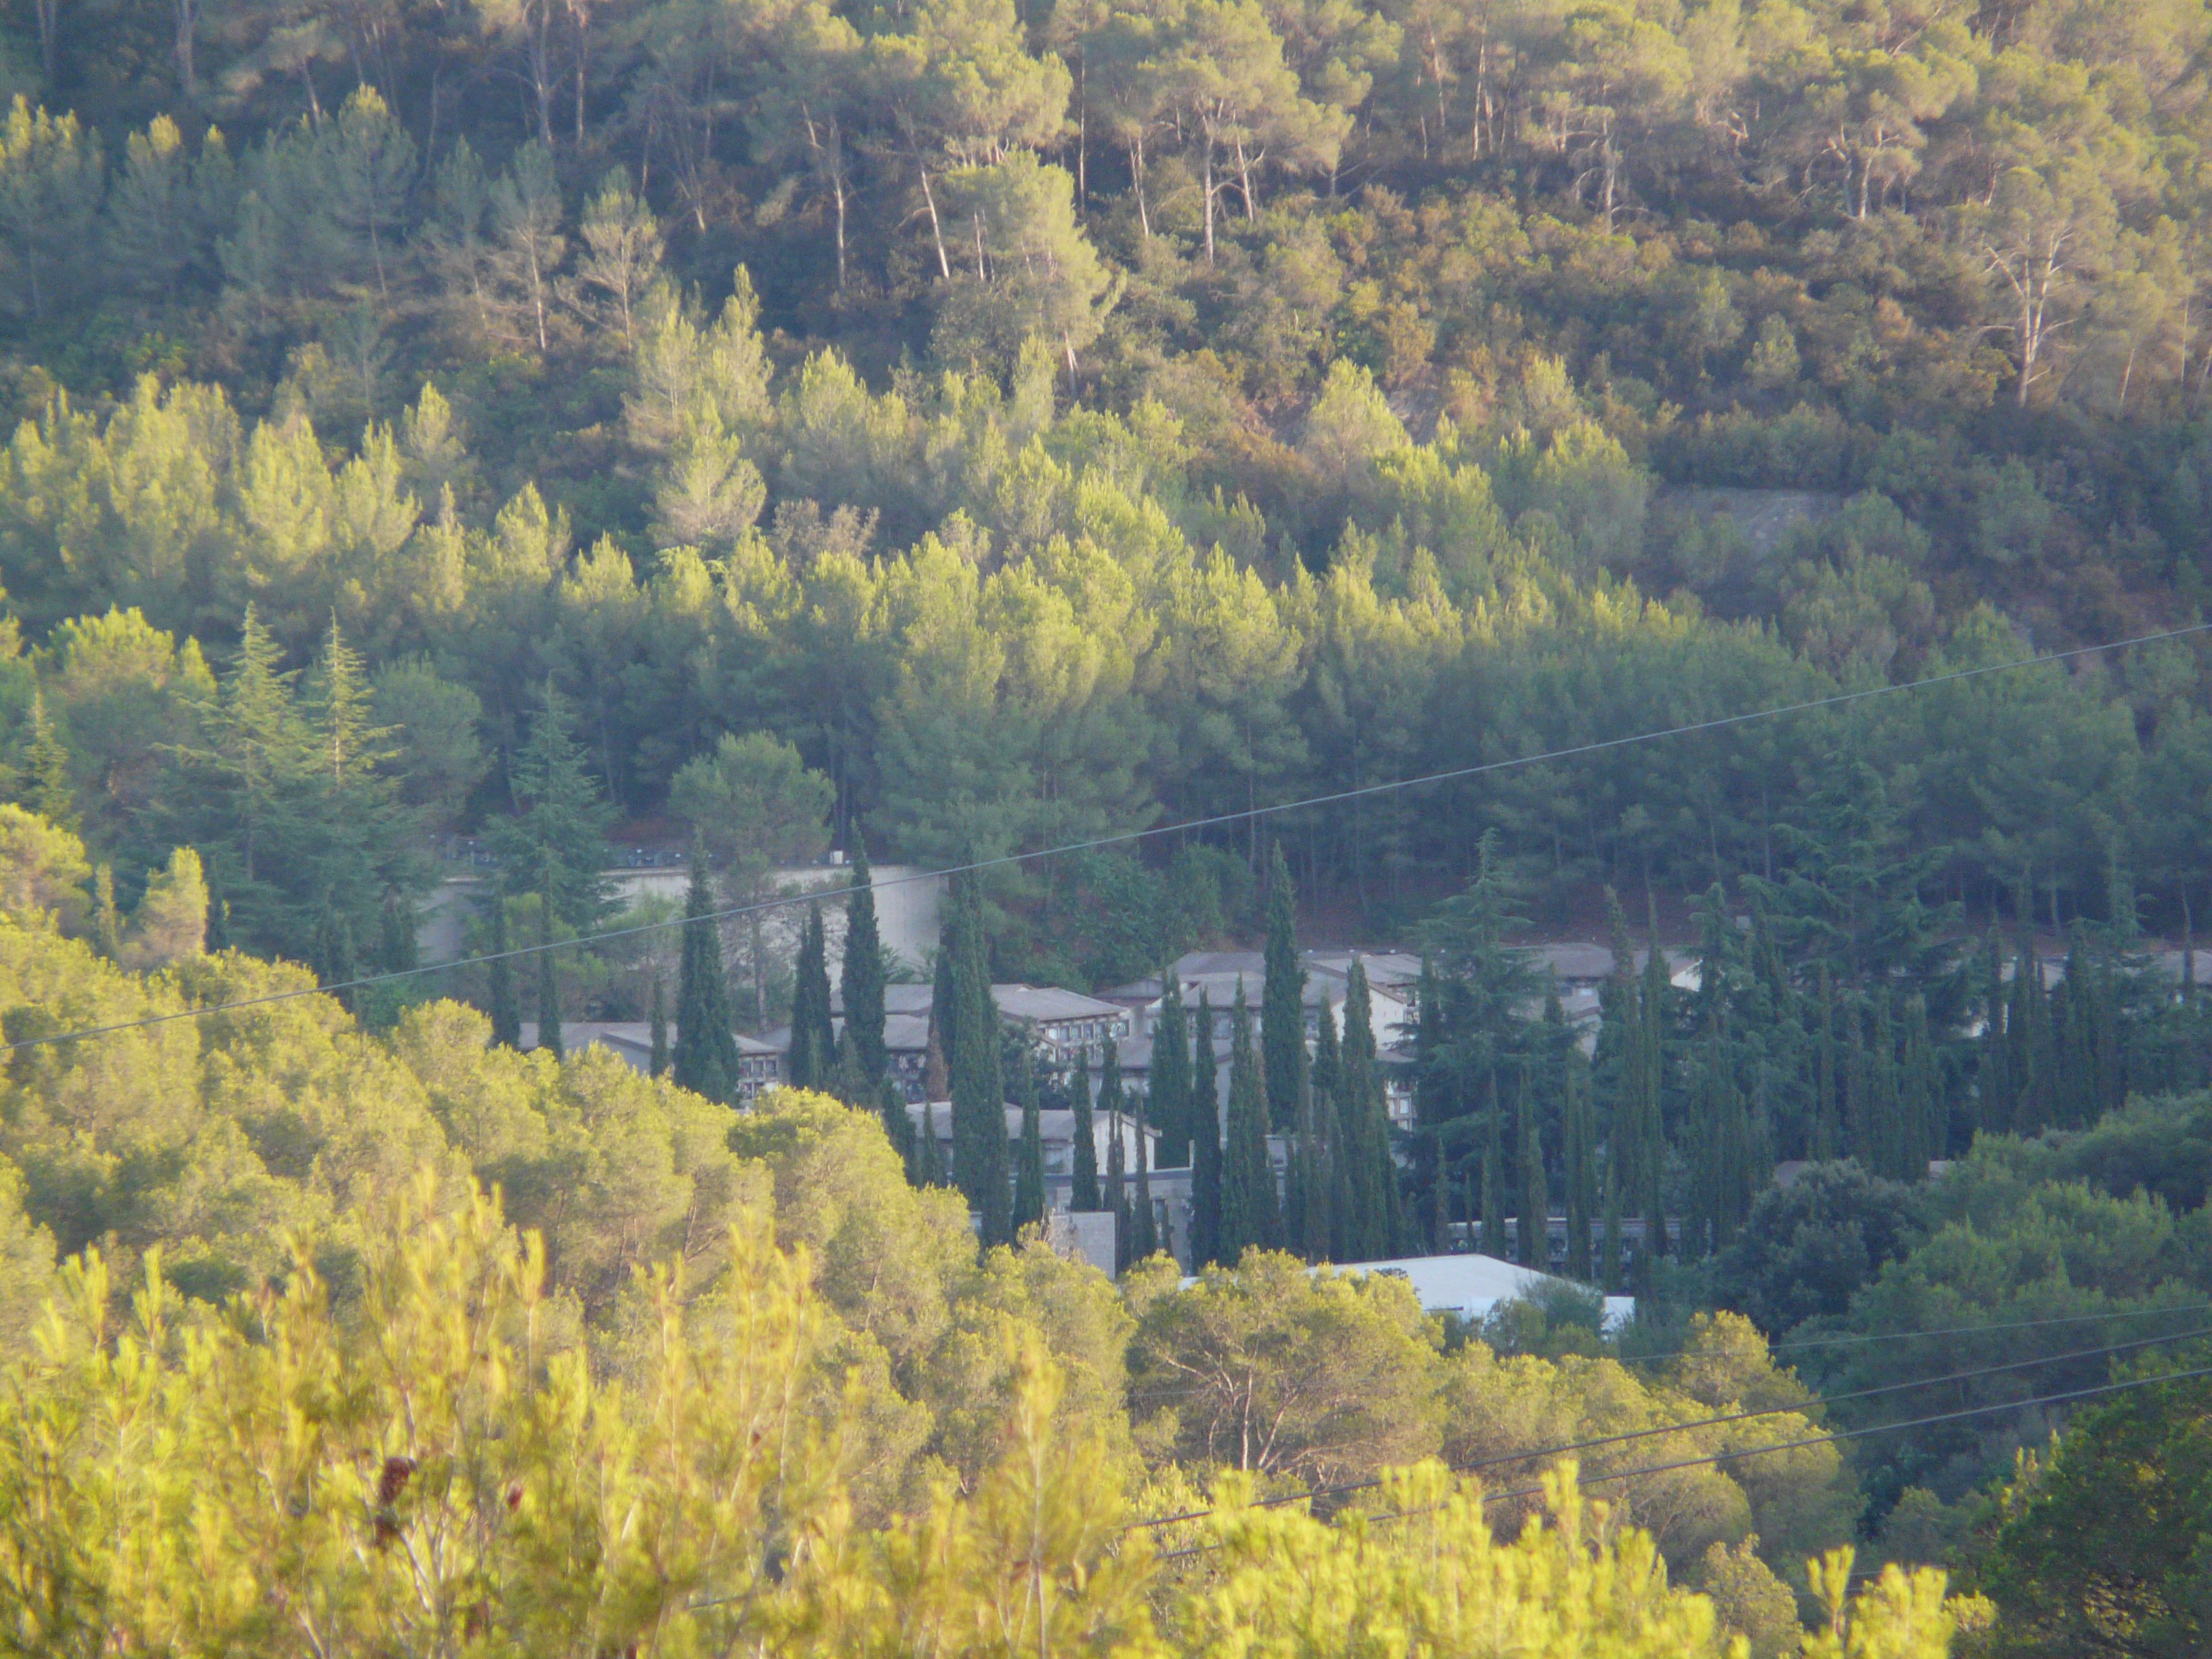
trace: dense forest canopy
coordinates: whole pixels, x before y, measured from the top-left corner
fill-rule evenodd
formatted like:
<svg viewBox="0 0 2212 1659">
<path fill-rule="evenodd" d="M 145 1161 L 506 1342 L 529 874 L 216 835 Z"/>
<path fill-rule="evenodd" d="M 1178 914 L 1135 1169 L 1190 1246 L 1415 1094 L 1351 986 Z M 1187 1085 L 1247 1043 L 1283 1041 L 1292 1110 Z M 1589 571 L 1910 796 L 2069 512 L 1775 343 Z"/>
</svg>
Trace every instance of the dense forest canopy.
<svg viewBox="0 0 2212 1659">
<path fill-rule="evenodd" d="M 118 871 L 154 867 L 179 840 L 202 846 L 249 942 L 307 958 L 325 894 L 365 942 L 384 897 L 421 890 L 425 838 L 530 806 L 526 743 L 550 696 L 599 787 L 626 813 L 659 811 L 677 770 L 730 733 L 786 742 L 833 787 L 830 833 L 921 861 L 1000 852 L 1512 755 L 2192 619 L 2201 579 L 2212 338 L 2200 325 L 2205 9 L 2197 3 L 1841 6 L 1499 3 L 787 6 L 655 3 L 165 7 L 27 0 L 9 14 L 0 76 L 21 93 L 0 139 L 0 384 L 18 422 L 0 477 L 0 560 L 20 643 L 1 692 L 19 776 L 45 775 Z M 1487 825 L 1547 893 L 1777 875 L 1811 832 L 1802 805 L 1863 763 L 1877 774 L 1929 892 L 2049 916 L 2108 915 L 2116 867 L 2166 922 L 2202 900 L 2212 743 L 2198 649 L 2176 642 L 1807 720 L 1302 814 L 1284 823 L 1305 887 L 1395 928 L 1467 871 Z M 1000 884 L 1008 970 L 1101 979 L 1188 939 L 1182 917 L 1235 901 L 1224 872 L 1170 891 L 1158 859 Z M 276 892 L 242 817 L 240 742 L 286 690 L 306 725 L 357 718 L 358 762 L 303 774 L 386 798 L 376 812 L 294 799 L 277 766 L 270 821 L 345 823 L 353 850 Z M 1038 908 L 1139 898 L 1162 917 L 1121 954 L 1069 946 Z M 1215 837 L 1257 871 L 1256 839 Z"/>
</svg>

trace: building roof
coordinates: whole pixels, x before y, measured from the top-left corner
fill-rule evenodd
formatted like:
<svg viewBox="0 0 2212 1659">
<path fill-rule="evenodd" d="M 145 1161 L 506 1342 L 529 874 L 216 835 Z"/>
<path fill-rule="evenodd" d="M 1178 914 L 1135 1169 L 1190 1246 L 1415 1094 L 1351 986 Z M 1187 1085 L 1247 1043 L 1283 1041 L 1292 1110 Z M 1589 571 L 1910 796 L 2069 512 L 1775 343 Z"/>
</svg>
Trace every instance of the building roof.
<svg viewBox="0 0 2212 1659">
<path fill-rule="evenodd" d="M 1565 1286 L 1572 1282 L 1476 1252 L 1396 1259 L 1347 1266 L 1343 1272 L 1382 1273 L 1407 1280 L 1427 1312 L 1455 1312 L 1473 1320 L 1485 1317 L 1501 1302 L 1519 1298 L 1547 1282 Z M 1610 1329 L 1633 1316 L 1634 1297 L 1606 1297 L 1605 1320 Z"/>
<path fill-rule="evenodd" d="M 1001 1016 L 1033 1023 L 1043 1023 L 1119 1018 L 1127 1012 L 1121 1006 L 1061 988 L 1033 986 L 1019 982 L 994 985 L 991 988 L 994 1001 Z"/>
<path fill-rule="evenodd" d="M 1073 1141 L 1076 1115 L 1071 1109 L 1041 1108 L 1038 1112 L 1040 1140 L 1048 1146 L 1072 1145 Z M 923 1123 L 926 1112 L 933 1112 L 939 1138 L 950 1139 L 951 1104 L 948 1100 L 931 1103 L 909 1103 L 905 1109 L 917 1128 Z M 1021 1132 L 1022 1108 L 1010 1103 L 1003 1107 L 1008 1140 L 1018 1140 Z M 1161 1133 L 1158 1127 L 1147 1123 L 1144 1127 L 1147 1146 L 1157 1143 Z M 1123 1113 L 1120 1115 L 1125 1132 L 1137 1127 L 1134 1116 Z M 1104 1119 L 1097 1120 L 1103 1129 Z"/>
<path fill-rule="evenodd" d="M 627 1058 L 649 1057 L 651 1048 L 650 1024 L 644 1021 L 615 1022 L 562 1021 L 561 1030 L 564 1051 L 572 1052 L 587 1046 L 604 1046 Z M 760 1057 L 781 1052 L 788 1048 L 788 1030 L 784 1030 L 782 1048 L 744 1035 L 732 1033 L 739 1054 Z M 536 1021 L 525 1021 L 520 1027 L 520 1045 L 525 1051 L 537 1048 L 538 1026 Z M 673 1022 L 669 1025 L 669 1040 L 672 1048 L 678 1034 Z"/>
</svg>

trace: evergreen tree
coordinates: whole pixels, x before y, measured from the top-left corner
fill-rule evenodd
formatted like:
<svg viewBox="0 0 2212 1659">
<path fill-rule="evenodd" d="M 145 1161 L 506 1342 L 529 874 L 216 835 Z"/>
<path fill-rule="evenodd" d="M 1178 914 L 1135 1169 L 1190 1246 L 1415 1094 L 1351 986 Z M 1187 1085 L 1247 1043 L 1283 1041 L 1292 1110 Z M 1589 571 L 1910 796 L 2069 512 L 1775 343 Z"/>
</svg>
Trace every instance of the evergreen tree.
<svg viewBox="0 0 2212 1659">
<path fill-rule="evenodd" d="M 1273 844 L 1270 860 L 1261 1024 L 1261 1052 L 1270 1127 L 1285 1133 L 1294 1127 L 1301 1091 L 1301 1079 L 1306 1060 L 1304 1000 L 1307 976 L 1300 962 L 1296 936 L 1295 890 L 1279 839 Z"/>
<path fill-rule="evenodd" d="M 949 1053 L 954 1181 L 981 1218 L 981 1237 L 986 1246 L 1011 1241 L 1011 1201 L 999 1024 L 994 1002 L 980 898 L 970 876 L 955 877 L 951 894 L 951 1045 Z"/>
<path fill-rule="evenodd" d="M 671 1061 L 669 1033 L 665 1013 L 664 980 L 656 973 L 653 981 L 650 1006 L 650 1047 L 648 1071 L 650 1076 L 657 1079 L 668 1071 Z"/>
<path fill-rule="evenodd" d="M 734 1097 L 740 1068 L 732 1024 L 719 926 L 703 842 L 695 838 L 682 933 L 676 1032 L 670 1068 L 676 1084 L 714 1100 L 726 1101 Z"/>
<path fill-rule="evenodd" d="M 32 811 L 59 828 L 73 830 L 79 829 L 69 750 L 61 742 L 44 702 L 42 690 L 34 689 L 31 713 L 31 741 L 26 752 L 26 770 L 28 786 L 25 801 Z"/>
<path fill-rule="evenodd" d="M 1904 1162 L 1914 1180 L 1924 1178 L 1929 1163 L 1948 1155 L 1948 1126 L 1942 1091 L 1939 1083 L 1924 998 L 1916 994 L 1906 1002 L 1901 1085 L 1903 1126 L 1908 1149 Z"/>
<path fill-rule="evenodd" d="M 556 921 L 580 934 L 588 933 L 606 916 L 611 906 L 603 873 L 608 860 L 606 837 L 616 811 L 587 769 L 586 751 L 572 735 L 570 710 L 549 677 L 526 739 L 515 755 L 510 775 L 519 811 L 512 817 L 494 818 L 484 836 L 497 860 L 507 893 L 548 895 Z"/>
<path fill-rule="evenodd" d="M 1814 1114 L 1808 1149 L 1811 1159 L 1826 1162 L 1841 1155 L 1842 1131 L 1838 1099 L 1838 1059 L 1835 1032 L 1836 999 L 1829 966 L 1824 962 L 1817 969 L 1814 1049 Z"/>
<path fill-rule="evenodd" d="M 1585 1063 L 1561 1015 L 1562 1039 L 1558 1045 L 1557 1091 L 1561 1104 L 1561 1155 L 1566 1234 L 1565 1270 L 1568 1276 L 1585 1283 L 1592 1281 L 1591 1231 L 1597 1207 L 1594 1137 Z"/>
<path fill-rule="evenodd" d="M 1150 1184 L 1152 1158 L 1147 1142 L 1147 1099 L 1141 1092 L 1132 1095 L 1136 1164 L 1131 1212 L 1132 1219 L 1129 1261 L 1140 1261 L 1158 1253 L 1162 1247 Z"/>
<path fill-rule="evenodd" d="M 1517 1232 L 1518 1258 L 1522 1265 L 1543 1272 L 1550 1272 L 1548 1242 L 1548 1186 L 1540 1125 L 1541 1099 L 1539 1091 L 1532 1086 L 1528 1064 L 1521 1068 L 1518 1098 L 1520 1198 Z"/>
<path fill-rule="evenodd" d="M 380 913 L 379 940 L 376 967 L 380 974 L 398 975 L 411 973 L 419 964 L 417 928 L 413 907 L 397 890 L 387 892 Z"/>
<path fill-rule="evenodd" d="M 233 944 L 229 904 L 222 890 L 220 863 L 211 856 L 204 861 L 208 900 L 204 947 L 208 953 L 216 953 L 231 949 Z"/>
<path fill-rule="evenodd" d="M 1196 1013 L 1189 1103 L 1189 1120 L 1193 1134 L 1191 1170 L 1191 1256 L 1193 1271 L 1221 1260 L 1222 1148 L 1221 1107 L 1213 1035 L 1214 1024 L 1208 994 L 1203 990 Z"/>
<path fill-rule="evenodd" d="M 1634 1071 L 1636 1096 L 1638 1206 L 1644 1222 L 1645 1253 L 1656 1256 L 1668 1249 L 1665 1201 L 1668 1141 L 1665 1125 L 1664 1089 L 1668 1069 L 1668 1049 L 1674 996 L 1668 959 L 1659 939 L 1655 903 L 1650 910 L 1647 959 L 1638 997 L 1639 1012 Z"/>
<path fill-rule="evenodd" d="M 819 901 L 810 901 L 797 962 L 791 1028 L 789 1081 L 793 1087 L 822 1088 L 829 1085 L 836 1053 L 836 1040 L 826 959 L 826 933 Z"/>
<path fill-rule="evenodd" d="M 950 1064 L 956 1049 L 955 1030 L 959 1012 L 955 987 L 951 919 L 954 901 L 948 903 L 945 927 L 933 968 L 931 1012 L 932 1034 L 946 1063 L 947 1080 L 942 1091 L 932 1090 L 932 1098 L 950 1100 Z"/>
<path fill-rule="evenodd" d="M 1395 1163 L 1391 1152 L 1390 1132 L 1377 1046 L 1373 1030 L 1371 995 L 1364 963 L 1355 961 L 1349 974 L 1340 1060 L 1341 1082 L 1336 1092 L 1344 1159 L 1352 1169 L 1344 1193 L 1348 1212 L 1340 1231 L 1347 1261 L 1386 1259 L 1396 1251 L 1401 1229 Z"/>
<path fill-rule="evenodd" d="M 1621 1196 L 1622 1186 L 1620 1161 L 1610 1145 L 1607 1149 L 1603 1177 L 1603 1226 L 1601 1255 L 1595 1279 L 1607 1292 L 1618 1293 L 1624 1290 L 1624 1232 Z"/>
<path fill-rule="evenodd" d="M 879 1084 L 876 1107 L 889 1141 L 902 1160 L 909 1183 L 917 1186 L 927 1184 L 921 1162 L 921 1140 L 903 1093 L 896 1080 L 886 1075 Z"/>
<path fill-rule="evenodd" d="M 938 1130 L 934 1101 L 926 1102 L 917 1152 L 919 1176 L 916 1184 L 924 1187 L 945 1188 L 952 1184 Z"/>
<path fill-rule="evenodd" d="M 515 989 L 506 898 L 495 887 L 489 893 L 492 920 L 492 937 L 488 970 L 488 1001 L 493 1042 L 512 1048 L 519 1048 L 520 1028 L 520 1001 Z"/>
<path fill-rule="evenodd" d="M 1331 1186 L 1328 1163 L 1322 1151 L 1314 1078 L 1310 1068 L 1301 1080 L 1301 1094 L 1284 1198 L 1285 1234 L 1289 1245 L 1308 1261 L 1328 1261 L 1332 1247 Z M 1323 1025 L 1332 1023 L 1325 1015 Z"/>
<path fill-rule="evenodd" d="M 872 890 L 872 879 L 865 845 L 855 835 L 851 892 L 848 906 L 840 982 L 846 1030 L 854 1046 L 860 1071 L 872 1088 L 888 1073 L 888 1058 L 884 1044 L 885 996 L 882 945 Z"/>
<path fill-rule="evenodd" d="M 1869 1135 L 1861 1158 L 1875 1173 L 1893 1180 L 1910 1181 L 1915 1177 L 1910 1168 L 1911 1150 L 1905 1124 L 1893 999 L 1886 986 L 1874 998 L 1874 1031 L 1869 1050 Z"/>
<path fill-rule="evenodd" d="M 1486 1079 L 1486 1104 L 1482 1133 L 1481 1164 L 1481 1253 L 1502 1260 L 1510 1260 L 1505 1226 L 1506 1190 L 1502 1125 L 1503 1109 L 1495 1073 Z"/>
<path fill-rule="evenodd" d="M 1103 1206 L 1127 1223 L 1125 1179 L 1126 1173 L 1125 1119 L 1127 1097 L 1121 1078 L 1116 1044 L 1109 1039 L 1104 1045 L 1096 1107 L 1097 1116 L 1105 1123 L 1108 1139 L 1108 1157 Z M 1125 1224 L 1117 1232 L 1117 1238 L 1127 1237 Z"/>
<path fill-rule="evenodd" d="M 1170 968 L 1162 969 L 1163 1003 L 1154 1027 L 1150 1082 L 1149 1115 L 1159 1132 L 1159 1164 L 1163 1169 L 1189 1164 L 1194 1133 L 1191 1084 L 1192 1063 L 1189 1023 L 1182 1002 L 1180 983 Z"/>
<path fill-rule="evenodd" d="M 1424 956 L 1416 992 L 1414 1178 L 1419 1234 L 1431 1253 L 1447 1250 L 1449 1242 L 1449 1175 L 1443 1139 L 1452 1097 L 1448 1081 L 1442 988 L 1431 959 Z"/>
<path fill-rule="evenodd" d="M 1267 1140 L 1267 1111 L 1254 1048 L 1249 1006 L 1240 979 L 1234 1005 L 1226 1146 L 1222 1164 L 1218 1258 L 1233 1265 L 1249 1248 L 1273 1248 L 1279 1233 L 1277 1194 Z"/>
<path fill-rule="evenodd" d="M 1099 1187 L 1097 1147 L 1097 1125 L 1090 1078 L 1088 1049 L 1078 1051 L 1070 1084 L 1073 1114 L 1070 1209 L 1093 1213 L 1103 1208 Z"/>
<path fill-rule="evenodd" d="M 348 986 L 358 976 L 349 918 L 326 896 L 316 928 L 314 968 L 319 982 L 326 989 Z M 112 877 L 105 864 L 97 872 L 99 889 L 94 934 L 105 955 L 119 953 L 119 928 L 115 920 Z M 356 1007 L 356 994 L 351 989 L 331 989 L 331 994 L 349 1012 Z"/>
<path fill-rule="evenodd" d="M 1994 927 L 1984 953 L 1981 1008 L 1984 1027 L 1978 1047 L 1978 1062 L 1975 1081 L 1977 1127 L 2002 1133 L 2011 1124 L 2014 1085 L 2010 1069 L 2011 1046 L 2006 1026 L 2008 1011 L 2001 941 Z"/>
<path fill-rule="evenodd" d="M 1045 1213 L 1045 1179 L 1038 1086 L 1032 1057 L 1025 1043 L 1018 1056 L 1015 1087 L 1021 1110 L 1021 1128 L 1012 1221 L 1018 1235 L 1020 1229 L 1041 1224 Z"/>
</svg>

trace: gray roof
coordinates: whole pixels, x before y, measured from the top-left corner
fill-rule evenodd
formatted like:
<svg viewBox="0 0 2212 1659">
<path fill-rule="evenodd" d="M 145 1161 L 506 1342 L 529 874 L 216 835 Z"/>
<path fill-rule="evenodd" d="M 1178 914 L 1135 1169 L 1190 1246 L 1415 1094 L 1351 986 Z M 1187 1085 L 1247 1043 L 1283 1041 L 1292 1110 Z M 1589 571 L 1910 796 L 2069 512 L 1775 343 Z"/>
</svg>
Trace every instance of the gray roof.
<svg viewBox="0 0 2212 1659">
<path fill-rule="evenodd" d="M 1127 1012 L 1123 1006 L 1061 988 L 1030 986 L 1020 982 L 993 985 L 993 1000 L 1002 1017 L 1037 1023 L 1118 1018 Z"/>
<path fill-rule="evenodd" d="M 572 1053 L 586 1046 L 603 1046 L 641 1066 L 647 1062 L 651 1050 L 650 1024 L 644 1021 L 617 1022 L 562 1021 L 561 1030 L 564 1051 Z M 764 1056 L 788 1050 L 788 1028 L 783 1029 L 781 1046 L 733 1032 L 733 1039 L 741 1055 Z M 526 1051 L 538 1047 L 538 1023 L 526 1020 L 520 1028 L 520 1046 Z M 678 1033 L 672 1022 L 669 1028 L 669 1040 L 672 1047 Z"/>
</svg>

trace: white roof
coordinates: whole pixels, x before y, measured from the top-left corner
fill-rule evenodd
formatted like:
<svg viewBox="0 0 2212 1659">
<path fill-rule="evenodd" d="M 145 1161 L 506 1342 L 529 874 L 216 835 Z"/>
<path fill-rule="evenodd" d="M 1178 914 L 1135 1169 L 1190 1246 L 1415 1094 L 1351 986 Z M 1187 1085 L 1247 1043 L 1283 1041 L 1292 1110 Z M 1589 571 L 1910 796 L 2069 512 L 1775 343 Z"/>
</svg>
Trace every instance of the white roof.
<svg viewBox="0 0 2212 1659">
<path fill-rule="evenodd" d="M 1475 1321 L 1483 1318 L 1499 1303 L 1519 1298 L 1547 1282 L 1564 1285 L 1571 1282 L 1477 1252 L 1399 1259 L 1349 1265 L 1343 1271 L 1386 1273 L 1408 1281 L 1426 1312 L 1456 1312 Z M 1634 1297 L 1605 1297 L 1605 1315 L 1607 1328 L 1613 1328 L 1633 1316 Z"/>
</svg>

